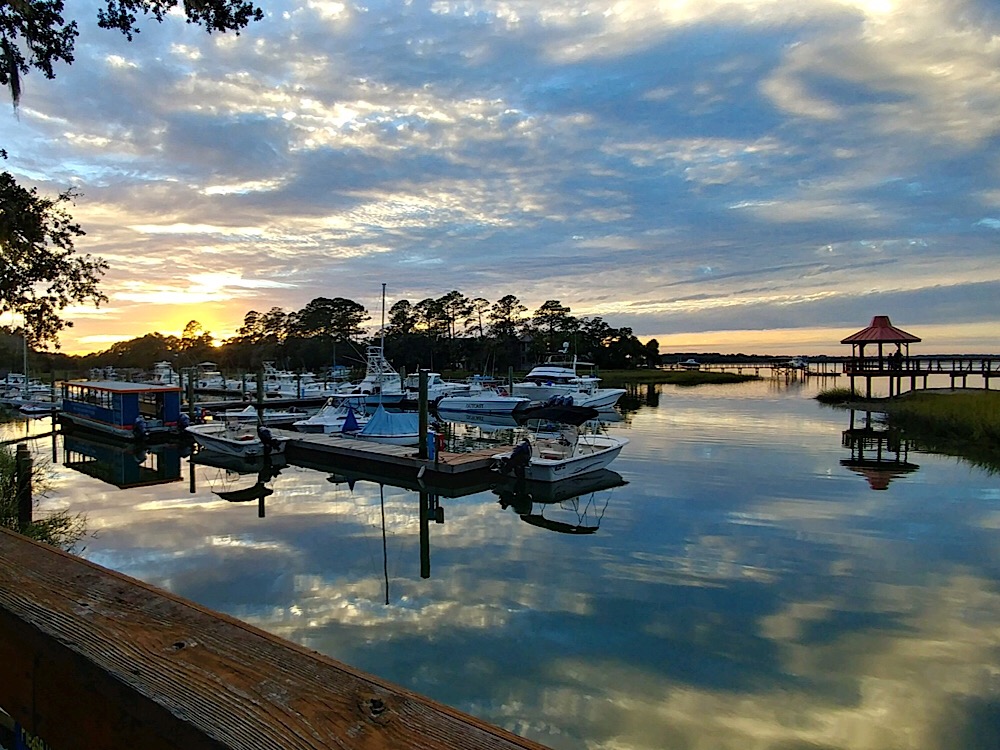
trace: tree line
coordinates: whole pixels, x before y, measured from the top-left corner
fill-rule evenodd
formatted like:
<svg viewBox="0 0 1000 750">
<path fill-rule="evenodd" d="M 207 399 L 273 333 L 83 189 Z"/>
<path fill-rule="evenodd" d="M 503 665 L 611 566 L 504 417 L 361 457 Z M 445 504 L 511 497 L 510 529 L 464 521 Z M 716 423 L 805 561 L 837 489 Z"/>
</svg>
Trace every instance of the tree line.
<svg viewBox="0 0 1000 750">
<path fill-rule="evenodd" d="M 384 329 L 366 325 L 373 319 L 363 305 L 342 297 L 313 299 L 300 310 L 290 312 L 274 306 L 265 313 L 250 309 L 234 337 L 219 341 L 196 320 L 189 322 L 180 337 L 153 333 L 116 344 L 99 353 L 77 357 L 56 353 L 32 354 L 45 371 L 81 371 L 93 368 L 150 369 L 155 362 L 166 361 L 181 369 L 211 360 L 227 371 L 253 372 L 268 361 L 288 370 L 322 372 L 336 366 L 363 367 L 367 345 L 384 345 L 385 355 L 395 367 L 414 373 L 418 368 L 503 374 L 510 368 L 521 370 L 560 350 L 609 370 L 655 366 L 660 363 L 659 344 L 654 340 L 642 344 L 629 327 L 614 328 L 600 317 L 577 317 L 557 300 L 548 300 L 531 313 L 514 294 L 492 302 L 481 297 L 471 298 L 454 289 L 443 296 L 413 302 L 401 298 L 387 310 Z M 0 341 L 3 359 L 17 369 L 21 340 L 10 330 Z"/>
</svg>

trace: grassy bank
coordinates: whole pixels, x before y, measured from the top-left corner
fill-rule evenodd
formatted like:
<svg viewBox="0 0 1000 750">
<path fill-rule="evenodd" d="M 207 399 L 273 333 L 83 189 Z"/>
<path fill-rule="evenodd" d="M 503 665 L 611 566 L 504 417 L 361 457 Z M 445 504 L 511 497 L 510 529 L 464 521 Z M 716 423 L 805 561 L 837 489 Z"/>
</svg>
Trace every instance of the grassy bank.
<svg viewBox="0 0 1000 750">
<path fill-rule="evenodd" d="M 818 394 L 817 399 L 826 403 L 837 403 L 861 406 L 886 413 L 890 424 L 901 429 L 906 437 L 915 441 L 922 450 L 961 457 L 994 472 L 1000 471 L 1000 392 L 983 390 L 923 391 L 910 392 L 895 398 L 867 402 L 861 397 L 845 389 L 836 389 Z"/>
<path fill-rule="evenodd" d="M 625 384 L 653 384 L 658 383 L 682 386 L 692 386 L 706 384 L 726 384 L 746 382 L 761 379 L 756 375 L 741 374 L 730 372 L 716 372 L 697 370 L 662 370 L 654 368 L 631 370 L 607 370 L 599 373 L 604 385 L 620 387 Z"/>
</svg>

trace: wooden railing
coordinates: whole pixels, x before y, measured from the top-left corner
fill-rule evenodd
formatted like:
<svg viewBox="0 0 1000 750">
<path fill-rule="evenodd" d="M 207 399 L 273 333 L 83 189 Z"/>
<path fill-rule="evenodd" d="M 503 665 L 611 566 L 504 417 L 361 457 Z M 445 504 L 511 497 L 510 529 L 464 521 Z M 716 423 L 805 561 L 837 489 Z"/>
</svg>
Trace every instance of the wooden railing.
<svg viewBox="0 0 1000 750">
<path fill-rule="evenodd" d="M 294 750 L 298 748 L 429 749 L 509 750 L 544 747 L 229 617 L 81 559 L 0 528 L 0 707 L 12 716 L 30 747 L 82 748 Z"/>
</svg>

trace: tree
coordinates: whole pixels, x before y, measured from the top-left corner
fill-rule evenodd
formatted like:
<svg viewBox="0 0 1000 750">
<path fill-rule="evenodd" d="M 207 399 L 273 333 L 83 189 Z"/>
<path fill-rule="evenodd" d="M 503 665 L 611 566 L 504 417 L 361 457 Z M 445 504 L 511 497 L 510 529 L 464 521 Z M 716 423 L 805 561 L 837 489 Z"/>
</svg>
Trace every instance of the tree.
<svg viewBox="0 0 1000 750">
<path fill-rule="evenodd" d="M 13 102 L 16 108 L 21 94 L 21 78 L 33 68 L 42 71 L 49 80 L 55 77 L 54 65 L 59 62 L 72 63 L 78 29 L 76 21 L 66 21 L 63 17 L 63 0 L 18 0 L 0 3 L 0 84 L 10 89 Z M 232 31 L 237 34 L 252 21 L 260 21 L 264 13 L 246 0 L 184 0 L 183 7 L 187 22 L 202 25 L 210 33 Z M 122 32 L 130 42 L 139 31 L 136 14 L 151 15 L 159 22 L 179 4 L 181 0 L 106 0 L 105 8 L 98 8 L 98 27 Z"/>
<path fill-rule="evenodd" d="M 72 201 L 75 194 L 68 190 L 55 199 L 41 197 L 34 188 L 28 190 L 18 185 L 10 173 L 0 173 L 0 313 L 14 312 L 23 316 L 29 340 L 33 345 L 56 340 L 59 331 L 72 326 L 72 321 L 61 320 L 59 313 L 71 304 L 90 300 L 98 305 L 108 298 L 98 290 L 98 281 L 108 267 L 102 259 L 74 254 L 73 239 L 85 234 L 62 208 L 62 204 Z"/>
<path fill-rule="evenodd" d="M 339 297 L 331 299 L 320 297 L 311 301 L 300 311 L 292 315 L 289 327 L 291 333 L 302 338 L 315 337 L 323 337 L 333 340 L 350 340 L 360 337 L 363 325 L 370 317 L 364 307 L 356 302 Z"/>
<path fill-rule="evenodd" d="M 70 304 L 91 301 L 98 305 L 107 298 L 97 290 L 97 282 L 109 266 L 100 258 L 74 256 L 74 238 L 85 234 L 59 206 L 75 195 L 69 190 L 54 199 L 40 197 L 35 190 L 22 188 L 8 171 L 0 175 L 0 313 L 11 311 L 24 315 L 28 338 L 35 343 L 56 342 L 59 331 L 72 325 L 57 315 Z M 9 88 L 15 109 L 21 97 L 22 79 L 33 68 L 54 79 L 56 62 L 73 63 L 74 44 L 78 35 L 76 22 L 63 19 L 63 0 L 11 0 L 0 3 L 0 84 Z M 238 32 L 251 22 L 263 19 L 263 12 L 246 0 L 184 0 L 183 7 L 188 22 L 202 25 L 209 32 Z M 180 0 L 106 0 L 105 7 L 98 10 L 98 26 L 122 32 L 130 42 L 138 31 L 136 14 L 153 15 L 158 22 L 180 4 Z M 6 152 L 0 150 L 0 158 L 7 158 Z"/>
</svg>

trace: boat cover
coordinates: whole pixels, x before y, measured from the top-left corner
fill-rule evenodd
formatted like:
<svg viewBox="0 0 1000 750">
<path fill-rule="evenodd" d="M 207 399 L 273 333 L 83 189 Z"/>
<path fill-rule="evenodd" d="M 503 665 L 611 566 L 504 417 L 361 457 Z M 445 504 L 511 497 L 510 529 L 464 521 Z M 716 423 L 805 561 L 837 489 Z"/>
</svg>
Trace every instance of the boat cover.
<svg viewBox="0 0 1000 750">
<path fill-rule="evenodd" d="M 375 435 L 381 436 L 392 435 L 404 436 L 417 434 L 419 430 L 419 414 L 412 412 L 389 412 L 380 404 L 368 421 L 358 434 L 362 436 Z"/>
</svg>

